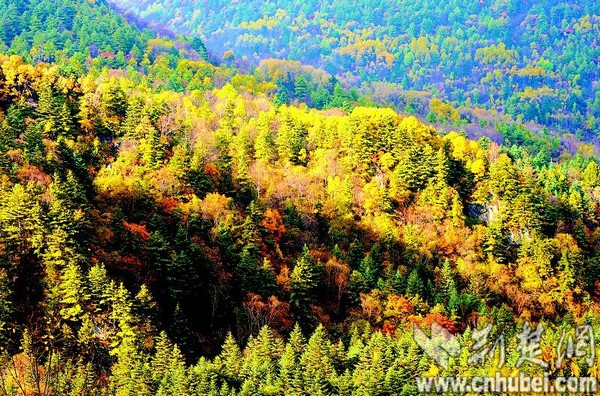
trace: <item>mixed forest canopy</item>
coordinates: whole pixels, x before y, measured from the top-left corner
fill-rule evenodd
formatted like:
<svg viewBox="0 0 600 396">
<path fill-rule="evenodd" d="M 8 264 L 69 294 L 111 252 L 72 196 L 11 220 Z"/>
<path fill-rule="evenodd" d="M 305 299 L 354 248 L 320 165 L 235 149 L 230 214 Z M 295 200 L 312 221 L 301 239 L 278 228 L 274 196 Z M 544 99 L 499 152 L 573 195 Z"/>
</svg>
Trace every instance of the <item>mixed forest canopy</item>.
<svg viewBox="0 0 600 396">
<path fill-rule="evenodd" d="M 48 0 L 0 2 L 3 19 L 0 32 L 4 45 L 0 59 L 0 395 L 416 395 L 415 376 L 495 374 L 495 361 L 478 368 L 467 364 L 467 348 L 450 370 L 442 370 L 413 342 L 413 327 L 440 323 L 470 347 L 472 329 L 494 323 L 493 336 L 505 335 L 510 351 L 503 374 L 513 373 L 518 357 L 514 337 L 529 322 L 544 324 L 546 345 L 556 345 L 565 329 L 585 324 L 600 331 L 600 166 L 594 145 L 572 145 L 546 134 L 535 135 L 518 123 L 496 125 L 501 144 L 486 137 L 470 140 L 465 133 L 436 128 L 438 113 L 455 114 L 434 98 L 430 123 L 382 106 L 380 101 L 341 83 L 335 74 L 294 62 L 272 60 L 250 71 L 227 59 L 211 63 L 211 41 L 186 36 L 164 35 L 131 22 L 101 1 Z M 553 367 L 553 375 L 597 376 L 600 366 L 576 355 L 563 366 Z M 382 20 L 332 10 L 342 17 L 378 26 Z M 556 358 L 556 351 L 544 346 L 544 357 Z M 422 26 L 422 12 L 415 14 L 415 26 Z M 476 6 L 472 11 L 481 19 L 487 14 Z M 530 366 L 524 369 L 529 375 L 543 375 Z M 232 17 L 223 27 L 244 22 Z M 306 1 L 300 10 L 316 6 Z"/>
<path fill-rule="evenodd" d="M 591 140 L 596 139 L 600 130 L 600 98 L 596 84 L 598 80 L 600 5 L 592 1 L 552 0 L 530 1 L 482 1 L 454 0 L 441 2 L 429 0 L 407 1 L 307 1 L 254 1 L 236 2 L 213 0 L 200 3 L 194 1 L 112 0 L 114 4 L 145 19 L 178 32 L 201 36 L 217 57 L 236 57 L 254 64 L 273 58 L 294 60 L 323 69 L 353 87 L 363 84 L 365 91 L 393 102 L 400 111 L 415 111 L 413 100 L 416 91 L 424 95 L 432 94 L 458 108 L 464 106 L 468 109 L 480 108 L 508 114 L 522 121 L 531 121 L 554 130 L 567 130 Z M 431 109 L 432 118 L 439 114 Z M 423 116 L 431 111 L 426 108 Z"/>
</svg>

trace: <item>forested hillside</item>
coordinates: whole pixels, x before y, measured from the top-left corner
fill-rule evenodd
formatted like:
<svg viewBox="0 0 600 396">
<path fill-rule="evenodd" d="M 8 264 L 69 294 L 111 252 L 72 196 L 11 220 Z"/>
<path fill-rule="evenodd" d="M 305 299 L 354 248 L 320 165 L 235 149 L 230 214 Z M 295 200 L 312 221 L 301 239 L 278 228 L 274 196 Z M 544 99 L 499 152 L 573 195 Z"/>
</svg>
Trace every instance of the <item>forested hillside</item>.
<svg viewBox="0 0 600 396">
<path fill-rule="evenodd" d="M 509 350 L 502 374 L 509 376 L 520 366 L 515 336 L 529 321 L 545 326 L 543 354 L 548 360 L 560 357 L 554 348 L 566 329 L 586 324 L 600 331 L 600 167 L 595 146 L 554 139 L 547 132 L 536 136 L 519 123 L 494 124 L 505 145 L 435 128 L 441 114 L 451 120 L 454 114 L 442 101 L 434 101 L 429 124 L 381 105 L 381 101 L 344 85 L 334 75 L 298 62 L 270 60 L 253 69 L 227 57 L 214 65 L 201 39 L 161 34 L 129 23 L 103 1 L 50 0 L 1 2 L 3 47 L 0 56 L 0 395 L 416 395 L 415 376 L 495 374 L 497 362 L 492 359 L 479 367 L 468 363 L 473 331 L 495 324 L 490 337 L 505 336 Z M 454 366 L 446 371 L 429 358 L 413 339 L 413 324 L 425 329 L 434 322 L 443 325 L 467 347 L 453 358 Z M 552 367 L 552 376 L 598 376 L 600 365 L 577 354 Z M 536 367 L 526 366 L 520 371 L 543 376 Z M 562 93 L 568 96 L 578 92 L 576 83 Z M 222 26 L 243 25 L 234 16 Z M 420 26 L 423 13 L 415 13 L 414 23 Z M 359 17 L 336 11 L 349 21 Z M 307 1 L 306 14 L 316 6 Z"/>
<path fill-rule="evenodd" d="M 219 56 L 243 58 L 256 64 L 268 58 L 298 60 L 306 64 L 322 68 L 350 85 L 369 83 L 367 91 L 395 102 L 400 110 L 415 111 L 410 102 L 411 91 L 425 92 L 452 103 L 455 107 L 480 108 L 507 113 L 524 121 L 534 121 L 552 129 L 576 132 L 589 139 L 595 139 L 600 131 L 596 118 L 600 116 L 600 102 L 596 87 L 598 76 L 600 10 L 597 2 L 553 1 L 480 1 L 454 0 L 441 2 L 428 0 L 410 1 L 338 1 L 329 2 L 307 1 L 256 1 L 234 2 L 213 0 L 200 3 L 194 1 L 112 0 L 118 5 L 149 21 L 168 26 L 175 31 L 198 35 L 205 39 L 209 49 Z M 431 108 L 432 120 L 437 115 Z"/>
<path fill-rule="evenodd" d="M 11 354 L 18 352 L 21 338 L 27 364 L 59 356 L 70 362 L 43 370 L 59 394 L 67 391 L 64 376 L 110 383 L 117 394 L 146 377 L 150 391 L 173 385 L 152 375 L 186 375 L 182 359 L 162 374 L 145 369 L 155 348 L 165 354 L 165 332 L 179 346 L 173 360 L 214 354 L 229 331 L 241 342 L 267 324 L 276 333 L 264 333 L 260 342 L 290 333 L 296 322 L 307 335 L 320 323 L 342 338 L 353 326 L 406 335 L 411 323 L 429 323 L 434 319 L 460 331 L 475 317 L 561 320 L 567 312 L 574 321 L 595 317 L 599 260 L 598 229 L 600 178 L 598 162 L 584 152 L 560 163 L 534 165 L 527 155 L 516 160 L 485 139 L 475 143 L 454 132 L 443 136 L 411 117 L 403 118 L 388 109 L 357 108 L 349 113 L 276 106 L 264 95 L 253 96 L 228 84 L 220 89 L 194 90 L 189 96 L 167 91 L 155 93 L 144 83 L 136 84 L 126 77 L 63 75 L 59 66 L 28 66 L 15 56 L 2 58 L 2 176 L 0 226 L 2 241 L 2 308 L 4 349 Z M 208 387 L 225 382 L 235 388 L 247 379 L 201 363 L 192 369 Z M 362 370 L 351 354 L 341 345 L 331 358 L 351 370 Z M 34 381 L 5 365 L 7 381 Z M 280 341 L 273 341 L 271 359 L 283 358 Z M 335 388 L 335 383 L 332 371 L 322 380 Z M 260 353 L 252 365 L 267 364 Z M 293 353 L 303 354 L 301 343 Z"/>
</svg>

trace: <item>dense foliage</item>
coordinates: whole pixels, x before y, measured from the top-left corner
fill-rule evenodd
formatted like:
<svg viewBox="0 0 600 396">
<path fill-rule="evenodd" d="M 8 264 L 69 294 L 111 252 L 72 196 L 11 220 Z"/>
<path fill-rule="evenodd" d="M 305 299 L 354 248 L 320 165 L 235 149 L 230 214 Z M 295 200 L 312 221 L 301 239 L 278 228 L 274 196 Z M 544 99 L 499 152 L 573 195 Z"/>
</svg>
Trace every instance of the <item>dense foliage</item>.
<svg viewBox="0 0 600 396">
<path fill-rule="evenodd" d="M 320 322 L 340 336 L 354 323 L 391 334 L 406 335 L 410 324 L 438 320 L 461 331 L 478 315 L 555 320 L 568 314 L 577 322 L 596 309 L 600 175 L 598 162 L 584 152 L 558 164 L 536 164 L 526 154 L 516 161 L 495 143 L 470 141 L 456 132 L 442 136 L 412 117 L 404 118 L 387 109 L 356 108 L 347 114 L 273 105 L 265 95 L 251 96 L 230 86 L 183 95 L 172 92 L 154 92 L 144 84 L 136 85 L 126 77 L 63 75 L 59 66 L 29 66 L 15 56 L 2 58 L 1 198 L 0 212 L 3 339 L 4 349 L 31 364 L 51 364 L 60 355 L 58 367 L 36 368 L 51 377 L 53 387 L 65 386 L 63 375 L 105 383 L 119 395 L 145 375 L 147 357 L 167 341 L 165 336 L 154 341 L 162 329 L 178 345 L 175 365 L 185 372 L 182 359 L 217 353 L 216 345 L 231 331 L 242 341 L 267 324 L 277 335 L 286 335 L 296 323 L 308 333 Z M 359 371 L 340 344 L 340 366 Z M 6 371 L 6 384 L 28 380 L 25 373 Z M 233 376 L 228 387 L 246 379 Z"/>
<path fill-rule="evenodd" d="M 271 58 L 298 60 L 323 69 L 352 85 L 377 81 L 394 84 L 372 84 L 368 90 L 396 102 L 400 109 L 414 111 L 410 98 L 413 94 L 398 90 L 426 91 L 454 104 L 503 112 L 525 121 L 531 120 L 554 129 L 569 129 L 589 138 L 595 138 L 599 131 L 600 99 L 596 85 L 598 77 L 600 10 L 597 2 L 550 1 L 470 1 L 466 0 L 436 1 L 371 1 L 254 1 L 236 2 L 212 0 L 200 3 L 192 1 L 112 0 L 117 4 L 148 20 L 168 26 L 173 30 L 202 36 L 210 49 L 220 56 L 246 58 L 254 63 Z M 432 117 L 448 117 L 431 108 Z"/>
<path fill-rule="evenodd" d="M 332 75 L 296 62 L 270 60 L 250 73 L 240 73 L 234 62 L 208 63 L 203 42 L 183 37 L 167 38 L 128 24 L 102 1 L 55 1 L 0 2 L 4 15 L 14 15 L 15 24 L 3 19 L 4 55 L 0 55 L 0 395 L 416 395 L 414 377 L 441 374 L 437 365 L 426 357 L 412 339 L 412 327 L 441 323 L 468 345 L 473 329 L 496 323 L 495 335 L 513 336 L 528 321 L 544 323 L 548 344 L 556 343 L 565 328 L 587 323 L 598 330 L 600 279 L 600 166 L 593 146 L 574 144 L 572 148 L 545 133 L 537 137 L 519 124 L 499 123 L 495 126 L 505 146 L 484 138 L 473 140 L 458 132 L 445 132 L 388 108 L 367 107 L 371 100 L 345 88 Z M 553 367 L 553 374 L 598 375 L 600 366 L 575 357 L 564 366 Z M 477 369 L 468 365 L 461 354 L 450 374 L 494 373 L 493 364 Z M 432 113 L 455 117 L 451 107 L 433 98 Z M 512 348 L 504 374 L 515 370 L 515 344 Z M 543 356 L 557 357 L 546 347 Z M 123 36 L 132 39 L 119 48 Z"/>
</svg>

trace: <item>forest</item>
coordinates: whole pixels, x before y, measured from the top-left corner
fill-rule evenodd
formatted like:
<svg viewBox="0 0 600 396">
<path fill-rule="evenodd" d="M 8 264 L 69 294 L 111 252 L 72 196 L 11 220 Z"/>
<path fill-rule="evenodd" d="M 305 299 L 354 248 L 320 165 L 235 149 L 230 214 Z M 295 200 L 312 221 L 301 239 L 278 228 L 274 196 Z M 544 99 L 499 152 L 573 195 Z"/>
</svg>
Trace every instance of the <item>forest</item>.
<svg viewBox="0 0 600 396">
<path fill-rule="evenodd" d="M 200 35 L 212 50 L 215 59 L 237 58 L 241 64 L 280 59 L 294 60 L 323 69 L 350 86 L 361 86 L 365 93 L 386 99 L 400 111 L 418 111 L 412 103 L 413 96 L 432 95 L 469 114 L 467 110 L 476 108 L 510 116 L 522 122 L 532 122 L 560 133 L 566 130 L 588 140 L 598 140 L 600 101 L 597 86 L 600 52 L 598 38 L 600 23 L 598 2 L 552 1 L 491 0 L 483 1 L 454 0 L 441 2 L 429 0 L 401 1 L 384 0 L 376 3 L 367 0 L 353 1 L 341 0 L 325 3 L 317 1 L 247 1 L 243 3 L 215 0 L 205 1 L 200 8 L 195 1 L 151 0 L 111 0 L 113 4 L 160 26 L 167 26 L 175 32 Z M 419 115 L 437 114 L 425 104 Z"/>
<path fill-rule="evenodd" d="M 575 121 L 559 135 L 512 120 L 491 125 L 500 139 L 483 135 L 476 139 L 450 122 L 438 123 L 440 116 L 455 118 L 457 110 L 447 102 L 432 97 L 430 116 L 404 111 L 315 66 L 285 59 L 264 61 L 249 69 L 234 59 L 215 61 L 210 41 L 191 35 L 165 34 L 149 23 L 118 12 L 103 0 L 0 0 L 2 48 L 0 52 L 0 395 L 387 395 L 417 395 L 416 376 L 510 374 L 518 369 L 534 376 L 545 372 L 532 364 L 521 367 L 516 336 L 531 323 L 544 327 L 542 353 L 552 376 L 599 376 L 600 363 L 578 355 L 563 357 L 555 347 L 570 329 L 585 326 L 600 331 L 600 163 L 596 144 L 584 133 L 578 141 Z M 414 341 L 414 325 L 427 330 L 434 322 L 444 326 L 464 347 L 447 368 L 438 366 Z M 493 323 L 490 338 L 506 337 L 506 363 L 501 369 L 496 355 L 478 365 L 472 364 L 473 338 Z M 332 10 L 327 12 L 370 21 L 359 3 L 356 15 Z M 243 26 L 245 15 L 228 19 Z M 156 15 L 169 14 L 149 5 Z M 315 5 L 306 1 L 305 14 Z"/>
</svg>

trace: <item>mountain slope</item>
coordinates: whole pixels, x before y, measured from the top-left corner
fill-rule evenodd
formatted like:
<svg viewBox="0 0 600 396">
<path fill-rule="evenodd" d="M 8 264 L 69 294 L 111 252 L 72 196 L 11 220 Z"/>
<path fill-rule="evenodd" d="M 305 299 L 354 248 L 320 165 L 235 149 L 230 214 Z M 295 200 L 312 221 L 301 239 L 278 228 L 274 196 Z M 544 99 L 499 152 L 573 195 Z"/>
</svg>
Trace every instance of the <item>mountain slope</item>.
<svg viewBox="0 0 600 396">
<path fill-rule="evenodd" d="M 231 49 L 237 57 L 247 57 L 256 64 L 266 58 L 294 59 L 326 70 L 354 86 L 362 82 L 381 81 L 400 84 L 396 89 L 427 91 L 455 104 L 503 111 L 526 121 L 532 120 L 551 128 L 581 134 L 592 140 L 599 132 L 600 101 L 595 87 L 598 76 L 600 8 L 595 2 L 549 1 L 476 2 L 461 0 L 442 2 L 423 0 L 411 2 L 381 1 L 376 8 L 370 1 L 338 1 L 326 3 L 314 1 L 258 2 L 189 1 L 113 0 L 120 6 L 147 20 L 174 30 L 203 36 L 212 51 L 223 54 Z"/>
<path fill-rule="evenodd" d="M 535 138 L 519 125 L 500 125 L 512 146 L 508 148 L 485 139 L 471 140 L 458 132 L 443 132 L 389 108 L 363 107 L 355 91 L 346 92 L 333 76 L 295 62 L 268 61 L 251 74 L 240 74 L 226 58 L 220 68 L 201 59 L 199 41 L 141 33 L 103 3 L 56 0 L 21 4 L 41 16 L 44 28 L 33 25 L 12 30 L 11 52 L 22 52 L 31 62 L 14 55 L 0 54 L 0 394 L 101 396 L 202 395 L 417 395 L 415 377 L 443 373 L 413 340 L 413 325 L 428 329 L 435 321 L 457 335 L 464 348 L 446 375 L 475 376 L 498 370 L 492 358 L 482 368 L 468 365 L 472 328 L 495 324 L 492 335 L 507 337 L 507 373 L 519 370 L 516 336 L 530 321 L 545 326 L 543 359 L 555 358 L 550 347 L 564 342 L 565 330 L 583 324 L 600 331 L 600 163 L 589 145 L 552 159 L 543 152 L 559 144 L 546 135 Z M 600 364 L 575 355 L 564 366 L 554 365 L 557 376 L 599 371 Z M 32 41 L 45 31 L 54 40 L 62 34 L 76 44 L 49 49 L 42 59 Z M 115 31 L 132 32 L 143 48 L 141 56 L 117 46 Z M 108 38 L 86 36 L 105 19 Z M 438 100 L 435 114 L 455 114 Z M 545 372 L 532 365 L 526 373 L 543 377 Z M 305 106 L 317 96 L 322 110 Z M 16 19 L 32 22 L 29 10 Z M 95 58 L 89 48 L 101 45 Z M 74 19 L 60 19 L 64 11 Z"/>
<path fill-rule="evenodd" d="M 425 355 L 413 344 L 412 323 L 426 327 L 435 320 L 455 332 L 462 331 L 475 320 L 500 323 L 503 331 L 515 333 L 518 321 L 543 319 L 556 339 L 569 321 L 591 323 L 597 330 L 600 203 L 600 164 L 585 152 L 559 163 L 532 164 L 531 157 L 513 160 L 502 148 L 486 140 L 471 141 L 456 133 L 442 135 L 411 117 L 403 117 L 389 109 L 356 108 L 349 113 L 274 105 L 266 96 L 237 91 L 232 85 L 183 94 L 163 89 L 155 93 L 141 76 L 114 76 L 114 69 L 78 77 L 61 73 L 61 66 L 28 65 L 15 57 L 0 56 L 0 120 L 0 321 L 0 345 L 6 350 L 0 371 L 21 387 L 46 386 L 55 394 L 126 394 L 132 387 L 139 395 L 168 394 L 245 394 L 247 389 L 264 389 L 276 394 L 294 389 L 327 389 L 327 394 L 364 394 L 365 380 L 385 382 L 386 389 L 412 388 L 415 374 L 424 372 Z M 357 353 L 368 362 L 385 354 L 382 364 L 357 363 Z M 411 369 L 386 379 L 392 366 Z M 328 342 L 325 326 L 343 341 Z M 235 340 L 249 343 L 243 357 Z M 282 337 L 291 336 L 285 353 Z M 24 373 L 11 371 L 18 361 Z M 300 333 L 313 334 L 307 344 Z M 460 372 L 474 375 L 467 365 Z"/>
</svg>

